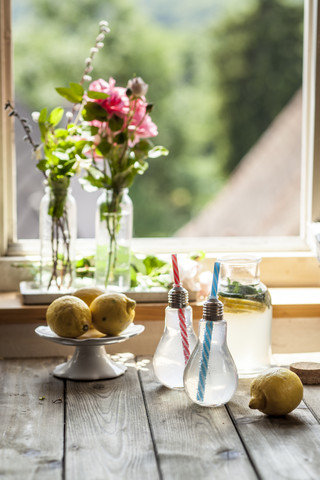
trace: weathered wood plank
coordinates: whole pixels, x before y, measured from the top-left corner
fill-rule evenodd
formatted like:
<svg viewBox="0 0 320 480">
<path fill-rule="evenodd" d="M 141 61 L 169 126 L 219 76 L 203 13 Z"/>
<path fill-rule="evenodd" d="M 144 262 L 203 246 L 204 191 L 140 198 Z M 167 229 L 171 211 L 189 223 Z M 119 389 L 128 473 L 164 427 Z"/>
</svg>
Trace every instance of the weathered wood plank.
<svg viewBox="0 0 320 480">
<path fill-rule="evenodd" d="M 64 429 L 63 421 L 64 399 L 64 386 L 63 382 L 53 378 L 51 372 L 57 360 L 40 359 L 26 360 L 0 360 L 0 426 L 2 433 L 0 437 L 0 478 L 7 480 L 26 480 L 33 479 L 60 480 L 62 476 L 63 443 Z"/>
<path fill-rule="evenodd" d="M 304 385 L 304 401 L 308 408 L 310 409 L 320 423 L 320 385 Z"/>
<path fill-rule="evenodd" d="M 253 479 L 257 478 L 225 407 L 213 408 L 201 407 L 192 403 L 183 391 L 175 391 L 167 389 L 159 384 L 154 377 L 151 361 L 143 366 L 143 360 L 139 359 L 142 366 L 138 373 L 141 377 L 149 418 L 155 441 L 163 479 L 216 479 Z"/>
<path fill-rule="evenodd" d="M 97 480 L 124 480 L 159 479 L 158 470 L 140 385 L 135 364 L 127 369 L 123 376 L 111 380 L 91 382 L 67 382 L 66 448 L 66 480 L 93 478 Z"/>
<path fill-rule="evenodd" d="M 273 479 L 307 480 L 319 478 L 320 464 L 319 452 L 320 448 L 320 425 L 303 402 L 289 415 L 281 417 L 269 417 L 260 412 L 249 409 L 248 405 L 250 396 L 249 391 L 250 380 L 240 380 L 240 387 L 228 407 L 235 422 L 242 439 L 261 478 L 268 480 Z"/>
</svg>

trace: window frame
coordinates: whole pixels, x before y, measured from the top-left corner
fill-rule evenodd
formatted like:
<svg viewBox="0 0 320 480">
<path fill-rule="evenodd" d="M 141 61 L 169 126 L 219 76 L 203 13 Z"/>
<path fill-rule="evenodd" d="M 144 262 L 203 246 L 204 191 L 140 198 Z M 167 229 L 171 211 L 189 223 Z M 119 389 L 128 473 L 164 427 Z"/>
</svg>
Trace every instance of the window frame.
<svg viewBox="0 0 320 480">
<path fill-rule="evenodd" d="M 320 218 L 320 190 L 317 186 L 320 181 L 320 136 L 314 133 L 320 130 L 320 40 L 320 17 L 318 0 L 305 0 L 304 13 L 304 49 L 303 72 L 303 109 L 301 179 L 301 216 L 300 235 L 296 237 L 227 237 L 171 238 L 163 238 L 133 239 L 133 249 L 138 252 L 149 253 L 168 253 L 175 252 L 186 253 L 197 250 L 204 250 L 207 254 L 209 263 L 219 254 L 225 252 L 258 252 L 264 258 L 268 268 L 278 260 L 285 261 L 290 267 L 291 276 L 300 277 L 300 284 L 308 280 L 301 280 L 301 270 L 296 271 L 297 259 L 300 266 L 304 265 L 306 277 L 312 268 L 311 277 L 315 282 L 315 273 L 318 266 L 313 247 L 312 224 Z M 14 132 L 14 120 L 8 117 L 2 106 L 9 99 L 13 98 L 12 34 L 11 11 L 11 0 L 0 0 L 0 101 L 1 105 L 0 124 L 0 267 L 6 262 L 7 268 L 11 258 L 27 259 L 29 254 L 35 256 L 38 249 L 38 242 L 33 240 L 17 241 L 16 230 L 16 194 Z M 88 248 L 92 251 L 93 243 L 82 239 L 78 241 L 79 251 Z M 290 280 L 284 280 L 284 286 L 289 286 Z M 6 289 L 0 281 L 0 290 Z"/>
</svg>

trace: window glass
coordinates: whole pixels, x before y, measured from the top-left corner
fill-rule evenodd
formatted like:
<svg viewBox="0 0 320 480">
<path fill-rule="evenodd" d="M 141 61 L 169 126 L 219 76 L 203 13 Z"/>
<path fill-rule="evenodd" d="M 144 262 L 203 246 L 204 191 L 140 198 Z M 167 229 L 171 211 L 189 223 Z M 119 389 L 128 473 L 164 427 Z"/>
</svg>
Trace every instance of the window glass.
<svg viewBox="0 0 320 480">
<path fill-rule="evenodd" d="M 136 237 L 191 236 L 212 236 L 299 235 L 299 229 L 303 12 L 303 0 L 253 0 L 242 2 L 231 0 L 141 0 L 134 2 L 127 0 L 81 0 L 56 3 L 45 0 L 13 0 L 15 105 L 24 117 L 30 118 L 32 111 L 64 104 L 54 89 L 80 80 L 85 60 L 96 38 L 99 20 L 109 20 L 111 31 L 94 61 L 93 79 L 114 77 L 118 85 L 125 86 L 133 75 L 141 76 L 149 85 L 148 100 L 154 104 L 152 116 L 160 131 L 155 143 L 168 147 L 170 156 L 150 160 L 148 169 L 143 176 L 136 178 L 130 192 L 134 205 L 134 233 Z M 23 139 L 24 133 L 16 124 L 18 238 L 38 238 L 38 205 L 43 193 L 43 178 L 32 159 L 30 146 Z M 73 192 L 77 199 L 79 237 L 93 237 L 95 204 L 98 193 L 83 192 L 77 181 L 73 181 Z M 34 123 L 33 134 L 37 138 L 37 127 Z"/>
</svg>

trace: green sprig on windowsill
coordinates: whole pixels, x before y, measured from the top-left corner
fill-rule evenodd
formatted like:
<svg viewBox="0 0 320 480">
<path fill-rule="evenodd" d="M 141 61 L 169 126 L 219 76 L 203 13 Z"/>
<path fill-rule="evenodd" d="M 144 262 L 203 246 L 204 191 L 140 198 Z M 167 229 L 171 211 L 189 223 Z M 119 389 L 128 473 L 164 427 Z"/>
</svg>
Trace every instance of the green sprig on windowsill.
<svg viewBox="0 0 320 480">
<path fill-rule="evenodd" d="M 158 287 L 168 289 L 171 287 L 172 281 L 170 274 L 170 263 L 166 262 L 155 256 L 151 255 L 143 257 L 132 254 L 131 265 L 131 288 L 135 288 L 140 287 L 146 290 Z M 92 254 L 91 256 L 82 257 L 76 261 L 75 269 L 76 277 L 80 279 L 94 279 L 95 271 L 95 258 Z M 35 282 L 39 274 L 40 266 L 39 262 L 16 262 L 11 265 L 17 268 L 24 268 L 29 275 Z"/>
</svg>

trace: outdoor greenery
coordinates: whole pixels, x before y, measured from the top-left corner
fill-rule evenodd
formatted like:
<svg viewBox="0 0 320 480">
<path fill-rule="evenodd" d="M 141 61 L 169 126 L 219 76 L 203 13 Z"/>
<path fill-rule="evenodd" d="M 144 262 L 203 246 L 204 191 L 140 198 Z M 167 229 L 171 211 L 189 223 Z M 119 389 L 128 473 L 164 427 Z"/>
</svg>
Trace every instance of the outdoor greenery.
<svg viewBox="0 0 320 480">
<path fill-rule="evenodd" d="M 162 2 L 158 0 L 140 0 L 137 4 L 126 0 L 69 0 L 58 4 L 45 0 L 14 0 L 14 22 L 16 97 L 32 111 L 59 105 L 66 108 L 54 88 L 80 80 L 83 68 L 81 63 L 96 34 L 96 25 L 102 18 L 109 21 L 111 30 L 92 72 L 93 79 L 113 77 L 122 85 L 135 75 L 142 77 L 149 86 L 148 100 L 156 105 L 151 115 L 160 132 L 155 142 L 165 146 L 170 152 L 169 156 L 153 160 L 145 175 L 137 180 L 130 190 L 135 209 L 134 226 L 135 236 L 164 236 L 171 235 L 200 211 L 203 206 L 217 194 L 233 168 L 299 87 L 301 83 L 302 27 L 302 1 L 286 0 L 249 0 L 244 8 L 243 2 L 216 0 Z"/>
<path fill-rule="evenodd" d="M 226 172 L 230 172 L 267 128 L 273 119 L 301 86 L 302 75 L 303 23 L 303 4 L 286 2 L 279 0 L 258 0 L 250 10 L 240 17 L 233 15 L 227 18 L 214 27 L 211 33 L 213 47 L 212 54 L 212 62 L 215 73 L 215 89 L 218 93 L 216 108 L 219 118 L 214 131 L 214 142 L 217 155 Z"/>
</svg>

